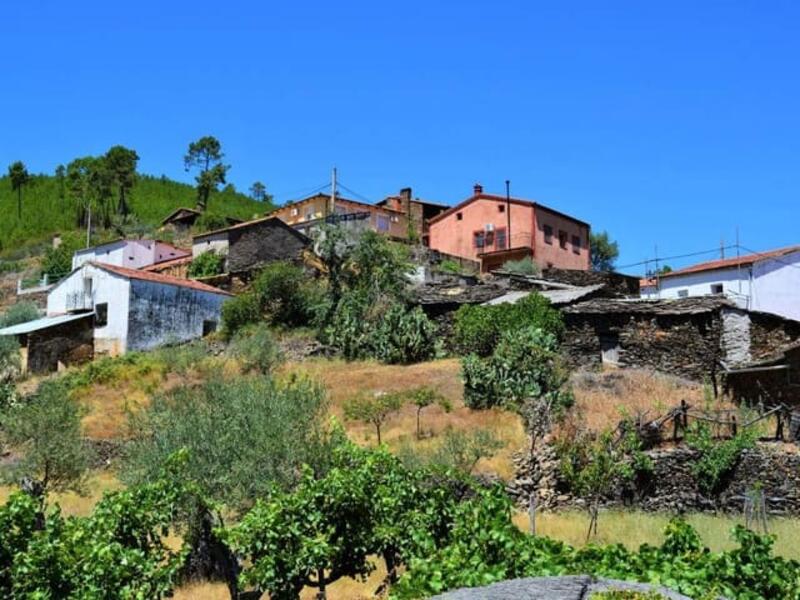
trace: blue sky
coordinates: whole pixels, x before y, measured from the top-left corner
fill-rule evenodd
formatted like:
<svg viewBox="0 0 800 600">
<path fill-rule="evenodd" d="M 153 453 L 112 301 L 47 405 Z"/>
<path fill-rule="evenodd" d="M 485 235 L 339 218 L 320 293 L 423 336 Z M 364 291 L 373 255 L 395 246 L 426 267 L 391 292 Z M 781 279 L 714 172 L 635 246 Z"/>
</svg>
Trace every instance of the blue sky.
<svg viewBox="0 0 800 600">
<path fill-rule="evenodd" d="M 800 2 L 555 2 L 493 1 L 319 2 L 169 1 L 110 2 L 31 0 L 4 5 L 0 51 L 5 60 L 0 85 L 0 166 L 21 158 L 35 172 L 51 172 L 57 164 L 122 143 L 138 150 L 141 171 L 190 181 L 181 164 L 188 141 L 209 133 L 221 139 L 231 167 L 230 179 L 240 190 L 261 179 L 280 202 L 327 181 L 335 164 L 345 185 L 373 201 L 408 185 L 421 197 L 452 204 L 465 198 L 477 180 L 489 191 L 500 192 L 510 178 L 514 195 L 537 200 L 608 230 L 621 246 L 620 266 L 659 256 L 706 250 L 733 241 L 738 226 L 742 245 L 758 250 L 800 242 L 800 77 Z M 690 260 L 667 261 L 679 267 Z"/>
</svg>

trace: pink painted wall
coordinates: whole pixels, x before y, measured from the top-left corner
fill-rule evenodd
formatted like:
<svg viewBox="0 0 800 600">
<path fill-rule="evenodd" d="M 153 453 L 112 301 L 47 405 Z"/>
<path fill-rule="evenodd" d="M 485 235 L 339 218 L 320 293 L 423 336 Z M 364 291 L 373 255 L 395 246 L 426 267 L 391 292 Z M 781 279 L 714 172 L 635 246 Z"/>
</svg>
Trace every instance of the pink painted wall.
<svg viewBox="0 0 800 600">
<path fill-rule="evenodd" d="M 543 207 L 536 206 L 536 233 L 534 249 L 534 258 L 539 266 L 543 268 L 550 266 L 563 269 L 586 270 L 590 269 L 589 227 L 583 224 L 550 211 Z M 544 225 L 549 225 L 553 231 L 552 244 L 546 244 L 544 230 Z M 559 241 L 559 234 L 562 230 L 567 236 L 566 248 L 562 248 Z M 573 236 L 578 236 L 580 245 L 573 245 Z"/>
<path fill-rule="evenodd" d="M 432 249 L 462 257 L 479 260 L 477 254 L 502 249 L 497 244 L 497 230 L 507 228 L 506 203 L 486 198 L 481 198 L 429 225 L 429 244 Z M 511 247 L 527 246 L 531 247 L 533 220 L 533 206 L 511 203 Z M 486 224 L 493 224 L 495 230 L 492 244 L 477 249 L 474 244 L 474 231 L 485 231 Z M 457 218 L 461 213 L 462 219 Z"/>
<path fill-rule="evenodd" d="M 533 249 L 534 260 L 543 268 L 550 266 L 566 269 L 588 270 L 590 266 L 589 243 L 589 226 L 537 205 L 512 201 L 510 205 L 511 213 L 511 248 L 526 247 Z M 478 198 L 429 225 L 430 247 L 441 252 L 480 261 L 479 254 L 509 248 L 508 241 L 503 248 L 498 245 L 498 230 L 507 229 L 506 201 L 499 197 L 479 194 Z M 474 235 L 475 231 L 485 231 L 487 223 L 494 225 L 493 243 L 482 248 L 475 248 Z M 551 245 L 545 242 L 544 228 L 545 224 L 553 228 L 553 237 Z M 559 241 L 559 231 L 565 232 L 567 239 L 566 248 L 561 248 Z M 573 236 L 578 236 L 580 243 L 573 246 Z"/>
</svg>

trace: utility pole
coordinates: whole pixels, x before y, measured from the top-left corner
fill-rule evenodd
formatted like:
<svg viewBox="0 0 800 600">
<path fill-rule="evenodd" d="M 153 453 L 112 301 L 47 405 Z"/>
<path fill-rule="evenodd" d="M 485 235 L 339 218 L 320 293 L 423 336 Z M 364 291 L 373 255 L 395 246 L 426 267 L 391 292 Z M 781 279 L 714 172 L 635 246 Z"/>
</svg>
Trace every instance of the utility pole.
<svg viewBox="0 0 800 600">
<path fill-rule="evenodd" d="M 741 270 L 740 257 L 739 234 L 739 229 L 737 225 L 736 230 L 736 247 L 737 269 L 738 292 L 741 296 L 742 291 L 741 280 Z M 748 309 L 750 300 L 748 295 Z"/>
<path fill-rule="evenodd" d="M 510 180 L 505 180 L 506 188 L 506 210 L 507 218 L 506 241 L 506 248 L 511 250 L 511 214 L 510 191 Z"/>
<path fill-rule="evenodd" d="M 336 189 L 337 191 L 337 168 L 333 167 L 332 171 L 331 194 L 329 210 L 329 215 L 335 215 Z"/>
<path fill-rule="evenodd" d="M 660 298 L 660 276 L 658 262 L 658 248 L 656 243 L 654 247 L 655 257 L 654 256 L 655 264 L 655 278 L 657 294 L 657 297 Z"/>
<path fill-rule="evenodd" d="M 91 228 L 92 220 L 91 203 L 87 203 L 88 218 L 87 219 L 87 227 L 86 248 L 89 248 L 91 245 Z"/>
<path fill-rule="evenodd" d="M 725 256 L 725 251 L 724 238 L 721 237 L 720 242 L 720 259 L 724 260 Z"/>
</svg>

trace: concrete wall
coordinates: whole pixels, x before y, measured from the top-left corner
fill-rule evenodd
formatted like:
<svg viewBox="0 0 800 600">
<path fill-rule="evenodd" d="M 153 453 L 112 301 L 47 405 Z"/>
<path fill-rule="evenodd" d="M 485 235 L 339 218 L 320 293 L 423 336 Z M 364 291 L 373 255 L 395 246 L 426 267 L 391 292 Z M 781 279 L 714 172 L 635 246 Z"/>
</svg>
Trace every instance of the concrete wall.
<svg viewBox="0 0 800 600">
<path fill-rule="evenodd" d="M 506 202 L 487 198 L 479 198 L 462 208 L 429 225 L 429 244 L 432 249 L 445 253 L 479 261 L 478 254 L 504 249 L 497 246 L 497 229 L 507 230 L 508 218 L 506 212 Z M 533 213 L 533 206 L 516 203 L 510 203 L 512 228 L 510 247 L 532 247 Z M 488 223 L 494 227 L 493 244 L 480 248 L 475 248 L 474 233 L 480 231 L 485 231 Z M 508 240 L 504 248 L 509 246 Z"/>
<path fill-rule="evenodd" d="M 120 266 L 125 266 L 125 259 L 127 242 L 122 241 L 111 243 L 100 246 L 77 251 L 73 256 L 72 261 L 72 268 L 73 270 L 89 261 L 100 262 Z"/>
<path fill-rule="evenodd" d="M 128 332 L 128 322 L 130 287 L 130 280 L 91 265 L 85 265 L 79 270 L 75 271 L 67 278 L 63 280 L 53 289 L 48 297 L 47 315 L 56 315 L 68 313 L 75 308 L 74 298 L 83 303 L 83 309 L 94 310 L 98 304 L 107 303 L 107 326 L 96 327 L 94 333 L 96 354 L 118 355 L 125 351 Z M 86 289 L 84 280 L 92 279 L 91 295 L 85 294 Z"/>
<path fill-rule="evenodd" d="M 192 257 L 196 259 L 199 255 L 209 251 L 214 251 L 220 254 L 227 254 L 229 246 L 229 231 L 223 231 L 218 233 L 194 238 L 192 248 Z"/>
<path fill-rule="evenodd" d="M 561 269 L 586 270 L 590 269 L 590 258 L 589 227 L 551 211 L 541 206 L 535 206 L 536 234 L 534 240 L 534 258 L 542 269 L 553 267 Z M 545 240 L 544 225 L 549 225 L 553 230 L 552 243 L 548 244 Z M 566 234 L 567 240 L 566 247 L 562 248 L 559 241 L 559 234 L 562 230 Z M 573 245 L 573 236 L 578 237 L 579 245 Z M 514 226 L 512 221 L 512 231 Z"/>
<path fill-rule="evenodd" d="M 205 320 L 220 324 L 222 304 L 230 297 L 225 295 L 199 291 L 177 286 L 132 279 L 129 318 L 130 323 L 126 350 L 148 350 L 164 344 L 182 342 L 202 337 Z"/>
<path fill-rule="evenodd" d="M 750 309 L 767 312 L 800 321 L 800 251 L 782 257 L 760 261 L 753 265 L 753 277 L 754 283 Z"/>
<path fill-rule="evenodd" d="M 77 251 L 73 257 L 72 264 L 73 270 L 90 261 L 97 262 L 135 269 L 139 269 L 161 261 L 185 256 L 189 253 L 180 251 L 168 244 L 152 240 L 121 240 L 115 242 Z"/>
<path fill-rule="evenodd" d="M 711 295 L 712 291 L 712 285 L 721 284 L 723 288 L 723 293 L 735 300 L 743 307 L 747 308 L 747 299 L 751 294 L 749 267 L 742 267 L 741 270 L 735 269 L 727 269 L 671 276 L 660 279 L 660 290 L 655 293 L 655 297 L 666 299 L 684 297 L 679 294 L 685 291 L 687 296 L 691 297 Z"/>
</svg>

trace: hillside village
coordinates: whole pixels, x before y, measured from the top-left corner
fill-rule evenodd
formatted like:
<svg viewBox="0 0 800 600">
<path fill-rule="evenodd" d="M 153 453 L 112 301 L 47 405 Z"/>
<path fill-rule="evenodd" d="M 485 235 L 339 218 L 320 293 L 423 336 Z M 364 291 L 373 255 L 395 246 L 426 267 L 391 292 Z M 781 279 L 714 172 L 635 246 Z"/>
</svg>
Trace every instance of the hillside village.
<svg viewBox="0 0 800 600">
<path fill-rule="evenodd" d="M 68 271 L 16 282 L 0 332 L 4 350 L 3 392 L 9 423 L 18 423 L 37 402 L 70 403 L 58 419 L 73 419 L 88 472 L 119 485 L 153 481 L 152 463 L 167 460 L 165 453 L 188 451 L 205 493 L 244 515 L 274 482 L 304 486 L 285 473 L 328 454 L 336 471 L 341 450 L 318 444 L 340 428 L 356 447 L 383 448 L 387 469 L 443 469 L 481 490 L 501 490 L 501 502 L 513 502 L 521 530 L 548 528 L 548 520 L 586 510 L 590 540 L 613 514 L 711 513 L 723 521 L 744 513 L 750 525 L 781 517 L 790 528 L 800 514 L 800 315 L 793 300 L 800 292 L 800 246 L 739 255 L 641 277 L 614 272 L 612 256 L 599 260 L 590 223 L 538 201 L 485 191 L 479 183 L 456 205 L 416 198 L 409 186 L 375 203 L 343 197 L 334 185 L 328 193 L 321 192 L 244 219 L 226 215 L 203 227 L 204 206 L 180 206 L 164 215 L 152 237 L 125 236 L 114 239 L 88 228 L 89 237 L 107 238 L 73 250 Z M 397 579 L 413 563 L 397 548 L 364 584 L 376 561 L 365 556 L 330 577 L 309 567 L 294 577 L 290 597 L 373 597 L 427 597 L 438 587 L 423 568 Z M 239 597 L 247 587 L 279 597 L 278 574 L 251 581 L 245 562 L 267 560 L 242 541 L 195 558 L 191 571 L 173 570 L 165 575 L 184 596 Z M 22 467 L 31 496 L 42 499 L 77 487 L 68 474 L 58 486 L 29 457 L 36 434 L 13 427 L 3 448 L 3 463 L 16 474 Z M 201 539 L 185 533 L 190 550 L 223 542 L 208 528 Z M 231 438 L 251 435 L 252 455 L 239 458 Z M 53 236 L 47 255 L 63 254 L 64 234 Z M 417 508 L 418 500 L 390 511 L 389 521 Z M 640 580 L 642 574 L 599 569 L 595 573 Z M 470 583 L 455 569 L 444 589 Z M 273 410 L 285 411 L 286 424 L 266 424 Z M 288 543 L 282 530 L 269 532 L 278 548 Z M 253 481 L 234 485 L 219 469 Z M 332 431 L 320 429 L 324 414 L 335 418 Z M 731 597 L 748 588 L 726 583 Z M 234 425 L 243 410 L 253 423 Z M 331 543 L 347 543 L 332 529 Z M 608 532 L 602 540 L 627 542 Z M 663 552 L 662 563 L 681 559 Z M 342 504 L 328 518 L 341 519 Z M 582 533 L 568 542 L 582 545 Z"/>
</svg>

